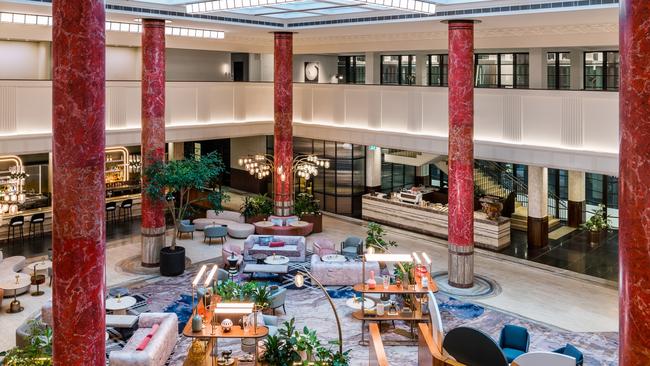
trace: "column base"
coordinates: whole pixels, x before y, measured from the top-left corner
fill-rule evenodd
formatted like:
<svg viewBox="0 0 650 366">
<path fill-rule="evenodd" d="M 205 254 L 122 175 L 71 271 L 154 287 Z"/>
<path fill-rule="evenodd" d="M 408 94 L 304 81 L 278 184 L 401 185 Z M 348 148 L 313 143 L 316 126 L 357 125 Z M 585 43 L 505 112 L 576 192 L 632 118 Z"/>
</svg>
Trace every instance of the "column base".
<svg viewBox="0 0 650 366">
<path fill-rule="evenodd" d="M 160 264 L 160 250 L 165 246 L 165 227 L 160 227 L 158 228 L 141 228 L 141 263 L 143 267 L 158 267 Z"/>
<path fill-rule="evenodd" d="M 586 201 L 573 201 L 569 200 L 568 203 L 568 223 L 567 221 L 568 226 L 576 228 L 585 222 L 586 218 Z"/>
<path fill-rule="evenodd" d="M 365 189 L 365 193 L 370 193 L 374 192 L 377 193 L 381 193 L 381 186 L 366 186 Z"/>
<path fill-rule="evenodd" d="M 274 201 L 274 214 L 277 216 L 283 216 L 281 217 L 289 216 L 293 215 L 293 201 Z"/>
<path fill-rule="evenodd" d="M 527 230 L 528 248 L 542 248 L 548 246 L 548 232 L 549 234 L 548 216 L 541 218 L 529 217 L 527 219 Z"/>
<path fill-rule="evenodd" d="M 449 254 L 448 261 L 449 273 L 448 282 L 450 286 L 458 288 L 470 288 L 473 286 L 474 278 L 474 259 L 473 261 L 474 250 L 473 245 L 458 245 L 449 243 Z"/>
</svg>

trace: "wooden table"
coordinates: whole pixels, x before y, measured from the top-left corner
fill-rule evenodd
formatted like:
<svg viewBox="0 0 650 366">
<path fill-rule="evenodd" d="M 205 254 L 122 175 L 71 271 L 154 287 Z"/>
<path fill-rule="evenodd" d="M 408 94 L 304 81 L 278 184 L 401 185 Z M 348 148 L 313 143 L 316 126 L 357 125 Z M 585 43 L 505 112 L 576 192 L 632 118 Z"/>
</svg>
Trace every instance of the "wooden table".
<svg viewBox="0 0 650 366">
<path fill-rule="evenodd" d="M 205 366 L 213 366 L 217 365 L 218 351 L 217 352 L 218 343 L 218 339 L 223 338 L 252 338 L 256 340 L 255 345 L 254 364 L 257 364 L 258 357 L 257 346 L 257 339 L 265 337 L 269 334 L 269 329 L 265 326 L 258 326 L 253 332 L 252 328 L 247 331 L 243 330 L 241 326 L 232 326 L 230 332 L 224 332 L 220 325 L 213 328 L 211 324 L 213 311 L 207 311 L 204 321 L 204 326 L 200 332 L 192 332 L 191 320 L 192 316 L 183 329 L 183 335 L 206 343 L 206 351 L 203 364 Z M 189 365 L 188 358 L 183 365 Z"/>
</svg>

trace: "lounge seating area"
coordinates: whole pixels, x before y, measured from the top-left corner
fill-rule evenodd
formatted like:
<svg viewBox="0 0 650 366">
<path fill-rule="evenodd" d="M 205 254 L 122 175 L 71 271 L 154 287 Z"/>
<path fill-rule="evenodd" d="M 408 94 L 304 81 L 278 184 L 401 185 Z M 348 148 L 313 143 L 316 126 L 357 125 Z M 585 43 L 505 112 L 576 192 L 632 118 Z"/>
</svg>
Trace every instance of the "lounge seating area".
<svg viewBox="0 0 650 366">
<path fill-rule="evenodd" d="M 243 259 L 247 261 L 253 261 L 255 255 L 264 255 L 268 256 L 276 254 L 287 257 L 292 262 L 304 262 L 306 257 L 306 242 L 305 237 L 301 236 L 262 235 L 250 235 L 244 243 Z"/>
</svg>

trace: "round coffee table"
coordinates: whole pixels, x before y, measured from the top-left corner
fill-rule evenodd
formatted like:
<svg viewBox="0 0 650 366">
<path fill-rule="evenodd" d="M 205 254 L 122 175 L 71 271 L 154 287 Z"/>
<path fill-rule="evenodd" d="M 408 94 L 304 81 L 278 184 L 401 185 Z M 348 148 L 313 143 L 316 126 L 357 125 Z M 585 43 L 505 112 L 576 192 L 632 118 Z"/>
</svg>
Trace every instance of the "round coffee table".
<svg viewBox="0 0 650 366">
<path fill-rule="evenodd" d="M 270 227 L 274 226 L 272 222 L 268 221 L 259 221 L 254 223 L 254 226 L 259 227 Z"/>
<path fill-rule="evenodd" d="M 309 225 L 309 223 L 304 221 L 294 221 L 296 222 L 292 222 L 287 226 L 296 227 L 304 227 Z"/>
<path fill-rule="evenodd" d="M 351 298 L 346 301 L 346 306 L 356 310 L 360 310 L 361 308 L 361 302 L 359 298 Z M 366 298 L 364 298 L 364 308 L 367 309 L 372 309 L 375 307 L 375 303 L 372 299 Z"/>
<path fill-rule="evenodd" d="M 41 274 L 47 276 L 48 274 L 48 270 L 52 268 L 52 262 L 49 260 L 43 260 L 41 261 L 35 262 L 30 264 L 25 267 L 30 270 L 28 274 L 32 275 L 33 274 L 35 269 L 36 273 L 37 274 Z"/>
<path fill-rule="evenodd" d="M 264 263 L 272 265 L 277 265 L 288 264 L 290 261 L 288 257 L 280 255 L 272 255 L 265 258 Z"/>
<path fill-rule="evenodd" d="M 28 275 L 20 273 L 11 276 L 11 279 L 7 279 L 0 284 L 0 288 L 6 291 L 13 291 L 14 300 L 11 303 L 7 313 L 17 313 L 23 311 L 24 309 L 21 305 L 20 301 L 17 300 L 17 291 L 25 288 L 31 286 L 31 277 Z"/>
<path fill-rule="evenodd" d="M 346 262 L 347 260 L 348 259 L 344 256 L 339 254 L 328 254 L 323 256 L 322 255 L 321 260 L 324 262 Z"/>
<path fill-rule="evenodd" d="M 135 298 L 131 296 L 125 296 L 123 297 L 115 298 L 111 298 L 107 299 L 105 304 L 106 310 L 111 312 L 116 315 L 126 315 L 126 310 L 129 308 L 134 306 L 137 302 Z"/>
<path fill-rule="evenodd" d="M 252 258 L 256 260 L 257 264 L 263 264 L 266 258 L 267 258 L 267 254 L 262 253 L 259 253 L 251 255 Z"/>
</svg>

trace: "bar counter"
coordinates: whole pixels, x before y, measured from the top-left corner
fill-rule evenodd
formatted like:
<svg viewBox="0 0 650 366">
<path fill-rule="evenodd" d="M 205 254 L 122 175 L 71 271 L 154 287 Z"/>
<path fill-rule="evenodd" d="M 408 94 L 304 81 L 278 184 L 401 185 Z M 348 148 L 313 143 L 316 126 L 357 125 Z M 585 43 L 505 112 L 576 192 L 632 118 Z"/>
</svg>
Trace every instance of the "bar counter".
<svg viewBox="0 0 650 366">
<path fill-rule="evenodd" d="M 447 239 L 448 235 L 448 214 L 446 210 L 432 207 L 427 207 L 401 202 L 396 199 L 388 199 L 381 195 L 373 196 L 367 194 L 362 197 L 362 219 L 383 224 L 436 237 Z M 489 220 L 486 214 L 479 211 L 474 211 L 474 240 L 476 246 L 493 250 L 499 250 L 506 247 L 510 244 L 510 219 L 502 216 L 496 221 Z"/>
<path fill-rule="evenodd" d="M 12 215 L 6 214 L 2 216 L 2 220 L 0 220 L 0 242 L 6 240 L 7 240 L 8 228 L 8 224 L 12 217 L 19 216 L 24 216 L 24 223 L 23 230 L 25 239 L 27 239 L 29 235 L 29 222 L 32 215 L 39 213 L 45 213 L 44 232 L 51 232 L 52 226 L 52 206 L 49 207 L 45 207 L 20 211 L 16 214 Z M 118 196 L 106 198 L 106 202 L 116 202 L 118 206 L 115 213 L 116 220 L 118 217 L 119 203 L 127 199 L 133 199 L 132 216 L 136 217 L 141 215 L 141 194 L 132 194 L 130 195 Z M 16 237 L 19 241 L 19 228 L 16 231 Z M 40 225 L 37 229 L 37 233 L 40 233 Z"/>
</svg>

